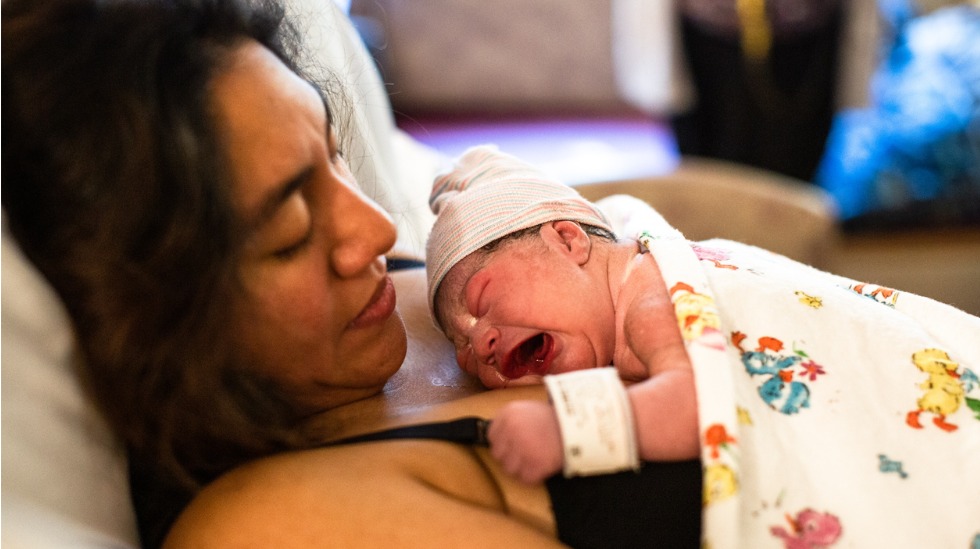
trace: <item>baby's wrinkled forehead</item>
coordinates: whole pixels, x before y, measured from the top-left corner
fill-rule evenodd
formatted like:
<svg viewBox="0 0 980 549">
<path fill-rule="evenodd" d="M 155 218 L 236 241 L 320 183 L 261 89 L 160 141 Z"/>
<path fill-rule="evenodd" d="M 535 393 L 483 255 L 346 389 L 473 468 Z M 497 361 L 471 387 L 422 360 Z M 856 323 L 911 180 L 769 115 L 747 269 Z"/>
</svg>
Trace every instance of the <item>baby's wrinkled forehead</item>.
<svg viewBox="0 0 980 549">
<path fill-rule="evenodd" d="M 452 168 L 436 177 L 430 196 L 430 206 L 436 218 L 426 244 L 427 302 L 435 315 L 435 293 L 449 269 L 463 257 L 507 235 L 552 221 L 569 220 L 611 230 L 602 212 L 571 187 L 553 179 L 539 169 L 499 150 L 494 146 L 479 146 L 468 149 L 453 164 Z"/>
</svg>

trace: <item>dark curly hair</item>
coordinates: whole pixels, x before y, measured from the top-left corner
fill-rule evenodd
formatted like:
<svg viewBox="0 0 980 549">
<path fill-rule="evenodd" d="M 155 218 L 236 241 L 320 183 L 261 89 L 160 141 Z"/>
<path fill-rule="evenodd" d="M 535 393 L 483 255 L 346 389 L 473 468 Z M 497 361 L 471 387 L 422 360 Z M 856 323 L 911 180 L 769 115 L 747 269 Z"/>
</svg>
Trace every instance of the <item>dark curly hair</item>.
<svg viewBox="0 0 980 549">
<path fill-rule="evenodd" d="M 257 40 L 294 70 L 298 43 L 276 3 L 238 0 L 3 0 L 2 13 L 2 203 L 11 232 L 63 300 L 77 332 L 80 377 L 135 459 L 151 463 L 193 488 L 247 459 L 302 444 L 292 427 L 298 419 L 272 383 L 258 378 L 235 356 L 229 319 L 241 294 L 236 272 L 243 224 L 232 207 L 230 169 L 211 100 L 210 82 L 229 62 L 232 51 L 246 39 Z"/>
</svg>

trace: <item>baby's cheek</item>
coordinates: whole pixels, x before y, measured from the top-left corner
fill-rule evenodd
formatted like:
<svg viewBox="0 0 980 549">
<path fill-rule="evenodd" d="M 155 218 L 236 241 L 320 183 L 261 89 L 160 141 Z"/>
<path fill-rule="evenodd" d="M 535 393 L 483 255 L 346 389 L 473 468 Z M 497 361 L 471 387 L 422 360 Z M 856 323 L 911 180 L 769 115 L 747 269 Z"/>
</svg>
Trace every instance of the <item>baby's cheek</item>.
<svg viewBox="0 0 980 549">
<path fill-rule="evenodd" d="M 468 347 L 456 347 L 456 359 L 457 363 L 462 370 L 468 374 L 472 375 L 476 375 L 476 371 L 470 361 L 471 355 Z"/>
</svg>

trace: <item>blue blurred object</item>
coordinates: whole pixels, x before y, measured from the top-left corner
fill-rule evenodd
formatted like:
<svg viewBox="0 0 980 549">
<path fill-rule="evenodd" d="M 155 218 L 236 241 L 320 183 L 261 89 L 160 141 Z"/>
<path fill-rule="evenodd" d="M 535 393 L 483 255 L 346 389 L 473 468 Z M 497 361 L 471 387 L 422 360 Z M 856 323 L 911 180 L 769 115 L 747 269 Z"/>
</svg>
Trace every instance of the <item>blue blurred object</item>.
<svg viewBox="0 0 980 549">
<path fill-rule="evenodd" d="M 980 223 L 980 9 L 969 4 L 943 8 L 926 15 L 916 16 L 908 0 L 879 0 L 879 9 L 892 27 L 892 39 L 871 85 L 871 108 L 840 112 L 835 118 L 815 181 L 836 197 L 845 228 L 864 229 L 883 229 Z"/>
</svg>

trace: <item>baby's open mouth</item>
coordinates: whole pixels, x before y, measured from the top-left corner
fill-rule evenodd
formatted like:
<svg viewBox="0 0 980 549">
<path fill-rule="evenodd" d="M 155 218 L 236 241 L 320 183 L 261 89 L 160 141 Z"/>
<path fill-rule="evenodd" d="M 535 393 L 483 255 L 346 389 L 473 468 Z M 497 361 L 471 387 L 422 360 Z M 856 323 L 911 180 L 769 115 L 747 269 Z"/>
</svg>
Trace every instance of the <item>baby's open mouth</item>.
<svg viewBox="0 0 980 549">
<path fill-rule="evenodd" d="M 554 343 L 553 337 L 546 333 L 539 333 L 523 342 L 513 349 L 504 359 L 500 373 L 510 379 L 516 379 L 530 374 L 543 375 L 547 373 L 550 368 Z"/>
</svg>

